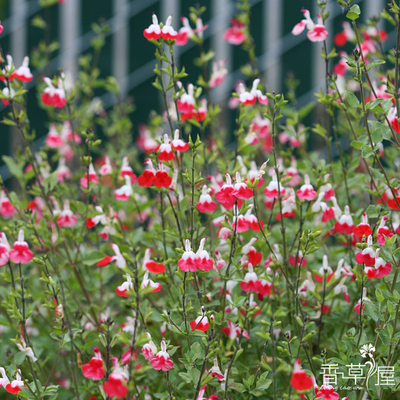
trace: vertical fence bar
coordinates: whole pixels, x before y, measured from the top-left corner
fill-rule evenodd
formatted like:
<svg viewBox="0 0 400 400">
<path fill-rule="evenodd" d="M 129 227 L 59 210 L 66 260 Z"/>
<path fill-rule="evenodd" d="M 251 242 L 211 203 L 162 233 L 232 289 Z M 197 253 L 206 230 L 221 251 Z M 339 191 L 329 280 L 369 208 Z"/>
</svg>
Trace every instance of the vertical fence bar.
<svg viewBox="0 0 400 400">
<path fill-rule="evenodd" d="M 74 45 L 75 40 L 79 38 L 80 34 L 81 8 L 81 0 L 68 0 L 59 6 L 60 31 L 61 55 L 60 63 L 59 67 L 63 68 L 67 78 L 67 82 L 73 83 L 76 79 L 78 71 L 77 59 L 79 55 Z"/>
<path fill-rule="evenodd" d="M 268 90 L 273 91 L 280 92 L 281 88 L 281 57 L 276 57 L 274 51 L 276 48 L 278 41 L 282 37 L 283 19 L 282 20 L 283 12 L 283 2 L 274 0 L 264 0 L 263 7 L 264 11 L 263 12 L 264 27 L 263 34 L 263 47 L 264 53 L 267 51 L 272 51 L 272 56 L 276 61 L 265 72 L 265 78 Z"/>
<path fill-rule="evenodd" d="M 226 60 L 226 67 L 228 71 L 232 71 L 232 45 L 228 44 L 223 38 L 223 34 L 229 25 L 229 19 L 226 12 L 230 4 L 230 0 L 215 0 L 211 2 L 211 18 L 216 18 L 218 28 L 211 39 L 211 47 L 215 53 L 214 61 Z M 229 80 L 225 79 L 222 84 L 215 88 L 212 93 L 212 98 L 215 97 L 224 99 L 230 96 L 226 95 L 232 90 Z M 219 117 L 219 127 L 227 127 L 227 118 L 226 107 L 222 106 L 221 108 L 222 112 Z"/>
<path fill-rule="evenodd" d="M 128 12 L 128 7 L 129 3 L 128 0 L 114 0 L 114 13 L 117 19 L 117 29 L 113 36 L 113 50 L 112 69 L 113 75 L 117 80 L 120 86 L 121 94 L 125 96 L 127 86 L 124 81 L 128 75 L 129 65 L 129 41 Z"/>
<path fill-rule="evenodd" d="M 24 57 L 28 54 L 27 47 L 27 12 L 28 4 L 26 0 L 12 0 L 10 9 L 12 18 L 12 32 L 10 42 L 11 53 L 16 67 L 20 66 Z M 10 149 L 13 154 L 15 149 L 21 145 L 21 136 L 12 128 L 13 133 L 11 134 Z"/>
</svg>

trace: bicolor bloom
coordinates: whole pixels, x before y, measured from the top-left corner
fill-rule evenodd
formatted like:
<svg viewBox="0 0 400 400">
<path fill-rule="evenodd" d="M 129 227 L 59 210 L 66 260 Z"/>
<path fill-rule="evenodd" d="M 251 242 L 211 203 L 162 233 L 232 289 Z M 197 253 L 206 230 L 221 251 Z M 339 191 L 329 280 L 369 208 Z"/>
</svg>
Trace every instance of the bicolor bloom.
<svg viewBox="0 0 400 400">
<path fill-rule="evenodd" d="M 279 195 L 283 197 L 285 194 L 285 188 L 282 187 L 280 183 L 278 183 L 277 176 L 275 172 L 274 172 L 272 176 L 272 180 L 264 189 L 264 193 L 266 197 L 273 199 L 278 199 Z"/>
<path fill-rule="evenodd" d="M 314 279 L 318 282 L 322 283 L 325 279 L 328 283 L 334 275 L 334 273 L 331 268 L 328 264 L 328 260 L 327 255 L 323 255 L 323 260 L 322 267 L 319 269 L 318 274 L 314 274 Z"/>
<path fill-rule="evenodd" d="M 224 208 L 229 209 L 233 208 L 237 199 L 233 194 L 234 188 L 231 177 L 227 172 L 226 175 L 226 182 L 221 188 L 215 195 L 217 201 L 221 203 L 221 204 Z"/>
<path fill-rule="evenodd" d="M 335 286 L 334 291 L 335 294 L 339 294 L 342 293 L 343 295 L 344 300 L 349 303 L 350 303 L 350 297 L 347 290 L 347 286 L 344 283 L 347 278 L 345 275 L 341 280 L 338 285 Z M 336 277 L 336 272 L 335 275 Z"/>
<path fill-rule="evenodd" d="M 106 176 L 111 174 L 113 170 L 110 159 L 107 155 L 104 158 L 104 163 L 99 169 L 99 174 L 102 176 Z"/>
<path fill-rule="evenodd" d="M 168 353 L 167 352 L 167 348 L 165 340 L 161 341 L 161 349 L 151 361 L 152 366 L 155 370 L 159 371 L 161 370 L 165 372 L 171 370 L 173 367 L 173 363 Z"/>
<path fill-rule="evenodd" d="M 345 208 L 345 212 L 341 215 L 339 219 L 335 224 L 335 228 L 336 232 L 340 233 L 344 233 L 349 235 L 353 233 L 354 225 L 353 220 L 351 216 L 349 207 L 346 204 Z M 334 199 L 333 197 L 332 200 Z"/>
<path fill-rule="evenodd" d="M 160 161 L 169 161 L 173 159 L 174 157 L 174 153 L 172 152 L 172 148 L 168 134 L 164 134 L 164 142 L 160 145 L 159 149 L 159 153 L 157 157 Z"/>
<path fill-rule="evenodd" d="M 63 209 L 57 219 L 57 224 L 61 227 L 71 227 L 75 226 L 78 220 L 78 219 L 75 215 L 70 209 L 69 201 L 67 198 L 64 202 Z"/>
<path fill-rule="evenodd" d="M 358 264 L 362 264 L 367 267 L 373 266 L 375 263 L 376 254 L 372 246 L 372 241 L 373 239 L 371 235 L 369 235 L 367 241 L 367 247 L 363 250 L 360 252 L 356 254 L 355 258 Z"/>
<path fill-rule="evenodd" d="M 102 267 L 106 266 L 112 262 L 115 261 L 118 268 L 122 269 L 126 267 L 126 261 L 122 254 L 121 253 L 119 248 L 117 244 L 112 244 L 111 242 L 110 247 L 111 247 L 115 254 L 114 256 L 107 256 L 105 257 L 96 264 L 97 266 Z"/>
<path fill-rule="evenodd" d="M 385 243 L 385 239 L 388 238 L 392 237 L 394 234 L 395 233 L 385 226 L 385 222 L 386 222 L 388 218 L 387 216 L 383 216 L 377 231 L 377 240 L 379 244 L 383 246 Z"/>
<path fill-rule="evenodd" d="M 253 245 L 257 240 L 257 238 L 252 238 L 242 249 L 242 254 L 243 254 L 248 257 L 248 262 L 253 265 L 253 266 L 258 264 L 261 263 L 262 258 L 262 254 L 256 250 L 256 249 Z"/>
<path fill-rule="evenodd" d="M 91 163 L 89 167 L 89 170 L 85 174 L 80 180 L 80 184 L 83 188 L 87 189 L 88 188 L 88 184 L 92 183 L 96 186 L 99 181 L 97 174 L 92 163 Z"/>
<path fill-rule="evenodd" d="M 297 197 L 302 200 L 306 200 L 310 201 L 315 199 L 317 196 L 317 194 L 313 187 L 310 183 L 310 179 L 307 173 L 305 176 L 305 183 L 296 192 Z"/>
<path fill-rule="evenodd" d="M 351 41 L 355 39 L 356 37 L 354 32 L 351 27 L 349 22 L 346 21 L 342 23 L 343 31 L 338 33 L 334 36 L 334 42 L 335 46 L 339 46 L 340 47 L 344 46 L 347 42 L 347 41 Z"/>
<path fill-rule="evenodd" d="M 204 394 L 206 390 L 207 386 L 208 385 L 205 385 L 200 389 L 198 397 L 194 400 L 216 400 L 218 399 L 218 395 L 212 395 L 209 397 L 208 398 L 204 397 Z"/>
<path fill-rule="evenodd" d="M 102 207 L 98 206 L 96 206 L 95 209 L 99 214 L 91 218 L 88 218 L 86 222 L 86 226 L 89 230 L 100 223 L 103 225 L 105 225 L 107 223 L 107 219 L 106 215 L 103 210 Z"/>
<path fill-rule="evenodd" d="M 115 397 L 119 399 L 123 399 L 127 396 L 128 392 L 127 382 L 129 377 L 128 372 L 117 364 L 112 372 L 108 378 L 103 384 L 103 388 L 105 393 L 111 398 Z"/>
<path fill-rule="evenodd" d="M 197 271 L 196 258 L 196 254 L 192 251 L 191 246 L 190 240 L 186 238 L 185 245 L 185 251 L 178 262 L 178 267 L 184 272 L 193 272 Z"/>
<path fill-rule="evenodd" d="M 23 82 L 29 82 L 32 80 L 33 76 L 29 67 L 29 57 L 25 56 L 23 60 L 22 65 L 11 74 L 9 79 L 11 80 L 15 78 L 16 79 Z"/>
<path fill-rule="evenodd" d="M 155 356 L 155 355 L 157 352 L 157 348 L 154 343 L 151 339 L 151 337 L 150 333 L 146 332 L 147 337 L 149 340 L 149 342 L 144 345 L 142 349 L 142 353 L 144 357 L 147 361 L 151 361 Z"/>
<path fill-rule="evenodd" d="M 161 188 L 162 187 L 166 188 L 170 186 L 172 182 L 172 179 L 168 174 L 163 168 L 163 165 L 160 161 L 159 165 L 159 169 L 156 173 L 154 177 L 153 182 L 154 186 Z"/>
<path fill-rule="evenodd" d="M 161 284 L 159 283 L 157 283 L 148 278 L 149 274 L 149 271 L 146 271 L 144 276 L 143 279 L 141 287 L 144 289 L 145 288 L 149 286 L 150 286 L 151 289 L 150 292 L 157 292 L 161 290 Z"/>
<path fill-rule="evenodd" d="M 4 232 L 0 232 L 0 267 L 2 267 L 6 265 L 9 259 L 9 256 L 10 246 L 7 240 L 6 234 Z"/>
<path fill-rule="evenodd" d="M 1 98 L 2 103 L 6 106 L 8 106 L 10 101 L 14 98 L 15 94 L 15 91 L 12 87 L 11 90 L 7 87 L 6 87 L 2 89 L 2 93 L 4 97 Z"/>
<path fill-rule="evenodd" d="M 212 200 L 212 198 L 210 194 L 211 189 L 208 189 L 206 185 L 203 185 L 202 192 L 199 201 L 196 206 L 199 211 L 203 213 L 212 212 L 216 210 L 217 204 L 216 202 Z"/>
<path fill-rule="evenodd" d="M 57 178 L 59 183 L 65 182 L 63 181 L 66 179 L 70 179 L 72 176 L 72 174 L 69 168 L 66 164 L 66 160 L 65 157 L 60 157 L 59 162 L 57 168 Z"/>
<path fill-rule="evenodd" d="M 375 262 L 373 267 L 365 267 L 364 270 L 367 275 L 368 279 L 379 278 L 381 278 L 390 274 L 392 268 L 390 263 L 385 261 L 382 257 L 378 256 L 381 249 L 377 249 L 375 255 Z"/>
<path fill-rule="evenodd" d="M 123 297 L 128 297 L 131 295 L 126 292 L 134 290 L 133 289 L 133 284 L 131 276 L 128 274 L 126 274 L 126 281 L 121 285 L 116 288 L 116 292 L 118 296 Z"/>
<path fill-rule="evenodd" d="M 196 253 L 196 257 L 195 261 L 196 267 L 198 270 L 207 271 L 211 270 L 214 264 L 212 259 L 210 258 L 209 254 L 204 248 L 206 238 L 202 238 L 204 239 L 201 239 L 199 248 L 197 252 Z"/>
<path fill-rule="evenodd" d="M 126 201 L 132 196 L 133 192 L 131 180 L 131 178 L 128 174 L 124 176 L 125 181 L 125 185 L 119 188 L 114 191 L 114 195 L 116 199 L 122 201 Z"/>
<path fill-rule="evenodd" d="M 307 374 L 301 367 L 301 362 L 298 358 L 294 363 L 294 368 L 290 382 L 290 383 L 294 390 L 299 391 L 307 391 L 311 389 L 314 385 L 314 381 L 312 377 L 308 375 Z"/>
<path fill-rule="evenodd" d="M 323 385 L 318 389 L 317 385 L 315 388 L 316 396 L 314 397 L 318 398 L 322 398 L 324 400 L 339 400 L 339 395 L 334 389 L 331 385 Z"/>
<path fill-rule="evenodd" d="M 281 216 L 280 212 L 277 213 L 276 218 L 279 222 L 281 219 L 281 217 L 286 218 L 291 218 L 295 216 L 296 202 L 296 197 L 293 189 L 291 187 L 288 194 L 288 196 L 282 199 L 282 216 Z"/>
<path fill-rule="evenodd" d="M 129 158 L 126 156 L 124 156 L 122 161 L 122 165 L 119 176 L 122 178 L 124 178 L 124 176 L 129 176 L 131 181 L 131 184 L 134 184 L 136 180 L 136 176 L 133 171 L 129 164 Z"/>
<path fill-rule="evenodd" d="M 82 372 L 85 378 L 95 380 L 93 381 L 99 380 L 103 378 L 105 374 L 104 365 L 101 355 L 100 350 L 96 347 L 94 347 L 94 352 L 95 356 L 90 359 L 90 361 L 82 366 Z"/>
<path fill-rule="evenodd" d="M 252 292 L 257 293 L 257 292 L 259 288 L 260 282 L 257 275 L 253 270 L 253 266 L 250 262 L 248 265 L 248 271 L 245 275 L 244 280 L 244 282 L 241 282 L 240 285 L 241 289 L 246 292 Z"/>
<path fill-rule="evenodd" d="M 166 22 L 161 30 L 161 37 L 165 40 L 175 40 L 178 34 L 171 25 L 172 21 L 172 16 L 169 16 L 166 21 Z"/>
<path fill-rule="evenodd" d="M 10 217 L 14 214 L 15 210 L 15 208 L 12 204 L 10 200 L 7 196 L 4 190 L 1 190 L 0 195 L 0 215 L 4 217 Z"/>
<path fill-rule="evenodd" d="M 152 16 L 152 23 L 148 28 L 144 30 L 143 34 L 146 39 L 157 40 L 161 37 L 161 28 L 158 22 L 158 19 L 155 13 Z"/>
<path fill-rule="evenodd" d="M 242 182 L 241 181 L 241 177 L 239 172 L 240 171 L 236 172 L 236 182 L 234 186 L 234 190 L 232 191 L 232 195 L 236 197 L 238 199 L 248 199 L 252 197 L 253 195 L 253 190 L 248 187 L 246 183 Z"/>
<path fill-rule="evenodd" d="M 262 94 L 261 90 L 257 89 L 259 82 L 260 84 L 260 79 L 256 78 L 253 82 L 251 92 L 247 92 L 243 83 L 239 83 L 239 98 L 240 102 L 244 105 L 250 105 L 255 104 L 257 98 L 259 102 L 264 105 L 268 104 L 268 98 L 264 95 Z"/>
<path fill-rule="evenodd" d="M 148 159 L 143 163 L 148 167 L 144 170 L 143 174 L 138 177 L 138 182 L 140 186 L 144 187 L 148 187 L 152 186 L 154 180 L 155 174 L 155 170 L 152 161 Z"/>
<path fill-rule="evenodd" d="M 60 78 L 58 81 L 58 85 L 56 88 L 53 84 L 50 78 L 46 77 L 43 79 L 47 86 L 44 91 L 42 95 L 42 100 L 43 104 L 52 106 L 56 108 L 63 108 L 66 104 L 66 96 L 65 91 L 62 85 L 62 81 Z"/>
<path fill-rule="evenodd" d="M 371 235 L 372 235 L 372 230 L 368 222 L 368 218 L 365 212 L 362 215 L 362 222 L 356 227 L 354 227 L 353 232 L 355 236 L 360 237 L 365 236 L 366 238 Z"/>
<path fill-rule="evenodd" d="M 25 387 L 24 382 L 22 381 L 20 368 L 18 369 L 14 380 L 10 383 L 10 382 L 7 377 L 3 368 L 1 368 L 0 371 L 3 377 L 2 382 L 3 388 L 4 386 L 7 392 L 12 394 L 16 394 L 20 392 L 22 387 Z"/>
<path fill-rule="evenodd" d="M 24 241 L 24 232 L 22 228 L 19 232 L 18 239 L 13 245 L 12 249 L 9 252 L 9 259 L 14 263 L 18 263 L 25 264 L 31 261 L 33 257 L 33 254 L 28 245 L 26 241 Z"/>
<path fill-rule="evenodd" d="M 188 91 L 183 93 L 177 101 L 177 106 L 178 112 L 179 112 L 184 115 L 188 115 L 189 116 L 185 119 L 190 119 L 194 109 L 195 100 L 194 97 L 194 88 L 193 84 L 189 83 L 188 86 Z"/>
<path fill-rule="evenodd" d="M 232 26 L 227 29 L 224 34 L 223 39 L 229 43 L 235 45 L 239 45 L 243 43 L 246 39 L 247 36 L 244 32 L 244 24 L 234 18 L 231 18 L 230 22 L 231 22 Z"/>
<path fill-rule="evenodd" d="M 223 81 L 227 75 L 228 71 L 225 67 L 226 62 L 225 60 L 222 60 L 218 61 L 214 61 L 212 67 L 212 71 L 209 83 L 209 87 L 213 88 L 220 85 Z"/>
<path fill-rule="evenodd" d="M 234 340 L 241 335 L 247 339 L 250 340 L 250 339 L 249 335 L 247 331 L 243 329 L 243 334 L 242 334 L 242 330 L 241 328 L 230 321 L 227 321 L 228 325 L 228 326 L 223 328 L 222 331 L 224 334 L 232 340 Z"/>
<path fill-rule="evenodd" d="M 315 25 L 310 16 L 310 12 L 306 9 L 302 9 L 302 12 L 305 18 L 292 29 L 292 34 L 296 36 L 301 34 L 307 26 L 308 33 L 307 31 L 307 36 L 310 41 L 315 42 L 319 42 L 323 41 L 328 37 L 328 33 L 324 25 L 323 26 L 323 21 L 321 15 L 318 15 L 318 21 Z"/>
<path fill-rule="evenodd" d="M 145 255 L 143 259 L 143 267 L 150 272 L 156 274 L 165 272 L 166 268 L 164 264 L 155 262 L 155 261 L 150 259 L 151 249 L 147 248 L 145 252 Z"/>
<path fill-rule="evenodd" d="M 199 330 L 205 332 L 207 331 L 210 325 L 208 321 L 208 320 L 207 316 L 203 315 L 196 317 L 196 320 L 194 320 L 190 322 L 190 326 L 192 330 Z"/>
<path fill-rule="evenodd" d="M 222 373 L 218 365 L 218 359 L 216 358 L 214 358 L 214 364 L 212 368 L 208 371 L 210 372 L 212 377 L 218 379 L 219 384 L 225 380 L 225 376 Z"/>
<path fill-rule="evenodd" d="M 365 305 L 365 301 L 369 301 L 371 300 L 367 297 L 366 296 L 367 292 L 367 288 L 365 287 L 363 287 L 362 298 L 359 300 L 358 301 L 354 308 L 355 312 L 362 315 L 363 314 L 363 310 Z"/>
<path fill-rule="evenodd" d="M 187 151 L 189 148 L 189 144 L 185 142 L 181 139 L 179 137 L 179 129 L 176 129 L 174 133 L 174 138 L 171 143 L 172 148 L 176 151 L 183 152 Z"/>
</svg>

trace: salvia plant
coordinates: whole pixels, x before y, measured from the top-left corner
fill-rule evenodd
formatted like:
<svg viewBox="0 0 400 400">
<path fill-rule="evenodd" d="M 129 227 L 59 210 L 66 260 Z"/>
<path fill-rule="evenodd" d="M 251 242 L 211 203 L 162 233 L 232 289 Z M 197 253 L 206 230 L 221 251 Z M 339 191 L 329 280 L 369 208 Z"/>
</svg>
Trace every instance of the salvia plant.
<svg viewBox="0 0 400 400">
<path fill-rule="evenodd" d="M 152 91 L 162 99 L 162 114 L 151 113 L 146 123 L 137 120 L 132 102 L 122 99 L 116 79 L 101 77 L 98 64 L 108 27 L 94 24 L 93 52 L 80 56 L 78 77 L 73 83 L 63 71 L 46 77 L 47 64 L 58 43 L 42 42 L 30 57 L 37 73 L 31 74 L 28 56 L 19 67 L 10 55 L 1 54 L 1 100 L 6 107 L 1 120 L 22 143 L 12 156 L 2 157 L 14 179 L 1 183 L 0 208 L 1 313 L 0 318 L 0 399 L 189 399 L 196 400 L 219 399 L 399 399 L 400 374 L 398 317 L 399 311 L 400 159 L 399 110 L 400 9 L 395 1 L 387 2 L 381 16 L 397 33 L 395 48 L 384 54 L 382 49 L 388 33 L 378 29 L 377 18 L 360 25 L 360 7 L 351 0 L 338 0 L 334 7 L 343 8 L 343 30 L 335 34 L 324 27 L 329 17 L 325 2 L 318 2 L 319 15 L 298 9 L 300 22 L 293 28 L 292 35 L 304 35 L 322 50 L 327 85 L 316 95 L 317 102 L 299 109 L 296 99 L 297 80 L 289 78 L 285 94 L 268 92 L 268 82 L 262 79 L 250 30 L 250 6 L 247 0 L 237 1 L 237 13 L 223 37 L 230 44 L 242 47 L 247 55 L 242 68 L 243 80 L 234 85 L 228 105 L 214 103 L 212 90 L 223 82 L 228 72 L 224 62 L 204 43 L 203 7 L 191 8 L 178 31 L 172 16 L 162 22 L 150 13 L 141 40 L 154 50 L 156 61 Z M 47 136 L 40 150 L 32 146 L 36 136 L 26 108 L 26 82 L 36 80 L 37 102 L 48 115 Z M 198 49 L 197 76 L 189 76 L 173 57 L 177 47 L 191 41 Z M 100 90 L 114 94 L 121 100 L 107 111 L 94 95 Z M 222 106 L 236 111 L 232 133 L 222 126 L 219 117 Z M 35 25 L 46 30 L 47 21 L 36 18 Z M 326 38 L 334 35 L 334 48 L 328 48 Z M 52 7 L 52 1 L 41 3 L 43 7 Z"/>
</svg>

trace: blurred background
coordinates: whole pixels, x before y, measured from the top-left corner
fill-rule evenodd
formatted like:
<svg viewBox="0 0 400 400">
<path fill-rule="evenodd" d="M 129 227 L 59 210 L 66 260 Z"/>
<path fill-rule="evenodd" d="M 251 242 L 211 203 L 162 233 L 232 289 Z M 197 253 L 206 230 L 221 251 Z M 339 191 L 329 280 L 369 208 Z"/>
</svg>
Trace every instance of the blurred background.
<svg viewBox="0 0 400 400">
<path fill-rule="evenodd" d="M 5 29 L 0 37 L 0 44 L 4 53 L 11 53 L 16 66 L 21 65 L 22 59 L 46 39 L 59 42 L 59 46 L 52 54 L 48 75 L 53 76 L 61 67 L 72 81 L 76 78 L 78 69 L 77 60 L 80 55 L 90 51 L 91 40 L 94 36 L 91 27 L 93 23 L 105 23 L 111 27 L 106 37 L 106 44 L 98 61 L 102 76 L 115 76 L 120 85 L 123 96 L 131 97 L 136 107 L 132 117 L 136 132 L 138 124 L 147 121 L 151 110 L 162 111 L 161 97 L 151 84 L 154 79 L 154 46 L 144 38 L 142 32 L 151 22 L 151 13 L 156 13 L 161 21 L 165 21 L 168 15 L 173 15 L 173 26 L 177 31 L 181 26 L 180 17 L 189 15 L 189 7 L 198 5 L 207 7 L 203 20 L 209 25 L 205 33 L 205 49 L 213 48 L 216 54 L 215 60 L 226 59 L 229 73 L 221 86 L 212 90 L 213 103 L 220 103 L 222 124 L 229 130 L 235 113 L 227 108 L 227 102 L 237 81 L 243 78 L 239 67 L 248 61 L 247 56 L 239 47 L 228 44 L 222 37 L 236 11 L 235 0 L 66 0 L 62 3 L 43 9 L 37 0 L 0 0 L 0 18 Z M 249 0 L 251 7 L 251 32 L 254 38 L 260 68 L 270 91 L 285 92 L 285 81 L 291 73 L 300 81 L 297 91 L 299 107 L 315 100 L 313 94 L 325 86 L 323 61 L 321 57 L 321 43 L 310 43 L 305 33 L 296 37 L 291 34 L 292 27 L 302 19 L 301 7 L 311 10 L 311 16 L 315 19 L 318 12 L 317 0 Z M 29 117 L 37 136 L 35 147 L 39 148 L 49 129 L 45 113 L 37 104 L 37 96 L 33 90 L 27 97 Z M 178 47 L 175 56 L 178 64 L 184 65 L 191 81 L 195 82 L 199 74 L 198 68 L 193 65 L 193 60 L 198 54 L 198 48 L 190 41 L 186 46 Z M 331 14 L 326 26 L 329 32 L 328 49 L 332 49 L 334 33 L 341 31 L 341 24 L 345 19 L 345 13 L 335 0 L 327 0 L 327 7 Z M 362 21 L 378 15 L 389 1 L 383 0 L 356 0 L 362 11 Z M 13 130 L 0 124 L 0 155 L 11 154 L 13 146 Z M 105 109 L 114 105 L 119 100 L 113 94 L 98 92 Z M 384 45 L 385 51 L 395 46 L 395 33 L 381 20 L 381 28 L 388 29 L 390 35 Z M 44 30 L 37 27 L 40 18 L 50 22 L 49 28 Z M 0 174 L 6 180 L 9 176 L 6 166 L 0 162 Z M 34 78 L 26 87 L 34 90 L 36 82 Z M 0 102 L 0 120 L 6 110 Z"/>
</svg>

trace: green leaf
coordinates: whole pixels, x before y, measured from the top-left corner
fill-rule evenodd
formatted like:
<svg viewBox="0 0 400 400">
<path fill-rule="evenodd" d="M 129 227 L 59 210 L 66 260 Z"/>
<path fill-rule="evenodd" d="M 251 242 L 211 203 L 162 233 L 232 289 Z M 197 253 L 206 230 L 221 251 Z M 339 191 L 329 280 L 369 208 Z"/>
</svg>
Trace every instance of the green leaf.
<svg viewBox="0 0 400 400">
<path fill-rule="evenodd" d="M 355 108 L 359 106 L 359 104 L 360 104 L 358 99 L 352 92 L 346 91 L 346 102 L 350 105 L 348 106 L 353 107 Z"/>
<path fill-rule="evenodd" d="M 365 301 L 363 302 L 364 306 L 363 313 L 368 316 L 372 318 L 375 322 L 376 321 L 380 320 L 380 314 L 378 308 L 372 302 L 368 301 Z"/>
<path fill-rule="evenodd" d="M 12 157 L 7 156 L 3 156 L 2 159 L 5 163 L 7 166 L 9 170 L 12 175 L 18 178 L 21 178 L 23 175 L 23 171 L 21 166 L 16 163 Z"/>
<path fill-rule="evenodd" d="M 391 136 L 391 132 L 389 127 L 377 121 L 368 121 L 370 125 L 372 134 L 372 139 L 375 144 L 380 143 L 383 139 L 388 140 L 390 140 Z"/>
</svg>

